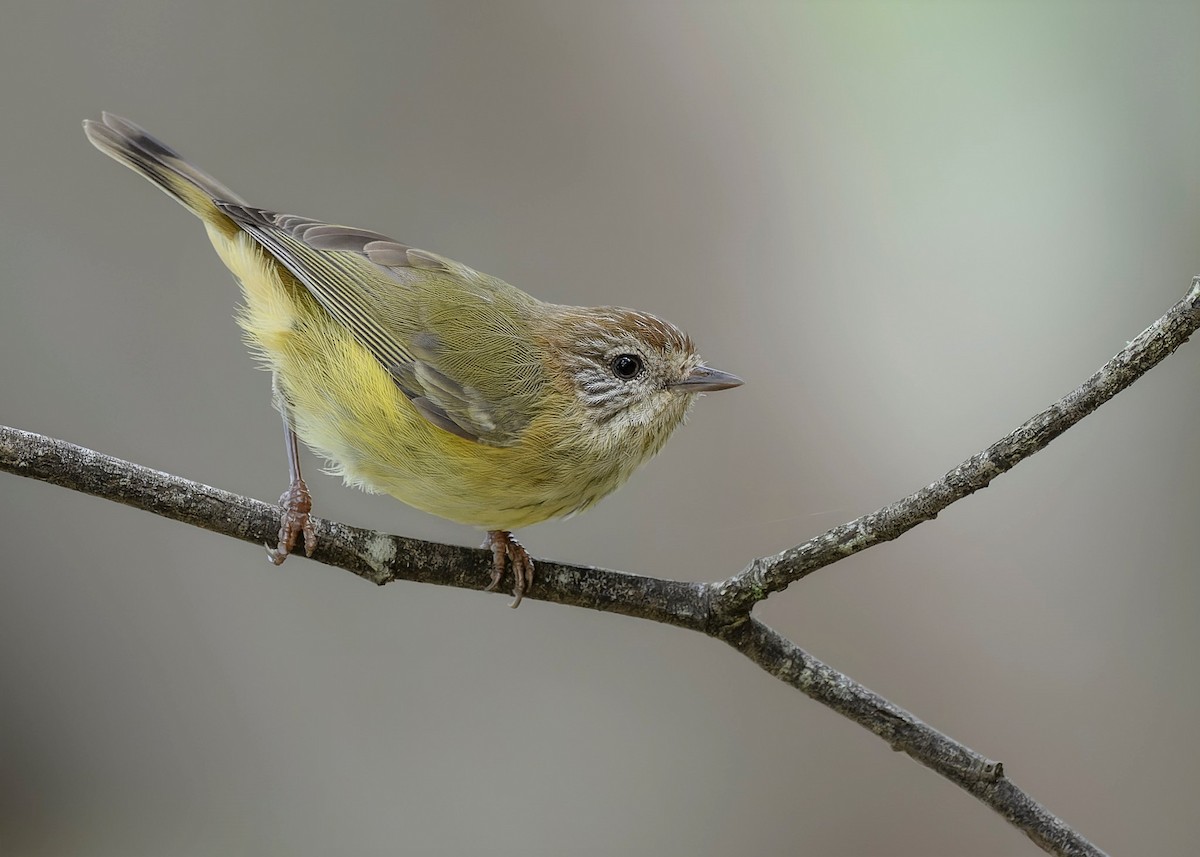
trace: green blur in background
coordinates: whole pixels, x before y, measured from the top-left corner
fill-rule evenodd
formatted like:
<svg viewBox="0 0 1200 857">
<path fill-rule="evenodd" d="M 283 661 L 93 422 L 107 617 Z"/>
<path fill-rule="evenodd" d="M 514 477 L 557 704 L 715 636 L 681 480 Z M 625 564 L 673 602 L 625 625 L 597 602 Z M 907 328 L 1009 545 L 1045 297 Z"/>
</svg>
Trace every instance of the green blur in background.
<svg viewBox="0 0 1200 857">
<path fill-rule="evenodd" d="M 1183 294 L 1200 264 L 1200 8 L 1191 3 L 575 3 L 15 2 L 0 27 L 0 420 L 244 494 L 273 500 L 286 484 L 286 463 L 267 378 L 247 355 L 232 319 L 237 291 L 192 217 L 87 145 L 79 122 L 107 108 L 141 123 L 258 205 L 370 228 L 497 275 L 547 301 L 633 305 L 686 326 L 710 361 L 747 379 L 745 388 L 706 400 L 658 458 L 592 512 L 520 533 L 534 555 L 682 579 L 713 580 L 925 485 L 1076 385 Z M 28 480 L 0 474 L 0 853 L 19 855 L 382 855 L 1031 854 L 1034 846 L 978 802 L 712 640 L 629 619 L 529 602 L 515 615 L 501 598 L 402 583 L 381 590 L 299 558 L 275 569 L 255 547 Z M 1195 524 L 1200 504 L 1200 349 L 1193 343 L 1012 474 L 901 539 L 813 576 L 759 608 L 765 619 L 809 650 L 992 759 L 1053 811 L 1111 853 L 1192 854 L 1200 832 L 1193 715 L 1200 701 Z M 479 533 L 343 487 L 306 457 L 318 515 L 407 535 L 474 545 Z"/>
</svg>

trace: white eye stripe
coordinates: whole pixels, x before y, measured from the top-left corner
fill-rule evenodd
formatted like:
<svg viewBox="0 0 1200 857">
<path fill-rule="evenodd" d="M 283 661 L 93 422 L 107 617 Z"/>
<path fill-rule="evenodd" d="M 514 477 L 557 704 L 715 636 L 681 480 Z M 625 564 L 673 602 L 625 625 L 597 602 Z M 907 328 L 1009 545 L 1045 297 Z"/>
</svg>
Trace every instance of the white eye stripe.
<svg viewBox="0 0 1200 857">
<path fill-rule="evenodd" d="M 592 377 L 584 381 L 582 385 L 582 390 L 587 395 L 605 395 L 609 394 L 620 386 L 615 380 L 609 377 Z"/>
<path fill-rule="evenodd" d="M 622 412 L 633 400 L 626 386 L 608 372 L 596 366 L 591 366 L 575 375 L 576 392 L 582 404 L 590 413 L 594 422 L 598 424 L 604 424 Z"/>
<path fill-rule="evenodd" d="M 582 400 L 587 407 L 592 408 L 606 408 L 620 401 L 620 397 L 610 393 L 598 395 L 583 395 Z"/>
</svg>

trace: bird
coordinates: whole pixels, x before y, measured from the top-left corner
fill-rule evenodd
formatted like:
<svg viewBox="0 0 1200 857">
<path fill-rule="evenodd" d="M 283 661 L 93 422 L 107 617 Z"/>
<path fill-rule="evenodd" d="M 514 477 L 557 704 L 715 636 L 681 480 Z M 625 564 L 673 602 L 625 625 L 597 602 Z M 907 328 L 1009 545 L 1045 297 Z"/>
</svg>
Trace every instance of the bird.
<svg viewBox="0 0 1200 857">
<path fill-rule="evenodd" d="M 495 277 L 372 231 L 256 208 L 136 124 L 107 112 L 83 123 L 86 136 L 99 150 L 147 179 L 202 220 L 214 249 L 240 285 L 244 301 L 235 315 L 250 349 L 272 375 L 273 403 L 283 417 L 290 485 L 281 497 L 279 544 L 267 547 L 270 560 L 280 565 L 301 543 L 310 557 L 317 545 L 310 492 L 300 472 L 298 439 L 329 463 L 329 471 L 367 492 L 384 493 L 425 512 L 483 529 L 493 557 L 489 590 L 496 589 L 511 564 L 515 608 L 534 582 L 534 562 L 512 530 L 584 511 L 624 483 L 636 468 L 658 452 L 701 394 L 740 386 L 742 379 L 704 364 L 691 338 L 678 327 L 649 313 L 614 306 L 580 307 L 546 303 Z"/>
</svg>

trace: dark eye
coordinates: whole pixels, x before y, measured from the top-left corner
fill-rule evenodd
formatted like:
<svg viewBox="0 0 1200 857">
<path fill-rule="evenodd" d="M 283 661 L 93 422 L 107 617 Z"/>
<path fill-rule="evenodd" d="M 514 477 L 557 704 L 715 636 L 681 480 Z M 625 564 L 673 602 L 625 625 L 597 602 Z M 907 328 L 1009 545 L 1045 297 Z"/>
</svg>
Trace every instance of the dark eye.
<svg viewBox="0 0 1200 857">
<path fill-rule="evenodd" d="M 640 374 L 644 368 L 642 359 L 638 356 L 634 354 L 622 354 L 614 358 L 611 362 L 610 366 L 615 375 L 622 380 L 631 380 Z"/>
</svg>

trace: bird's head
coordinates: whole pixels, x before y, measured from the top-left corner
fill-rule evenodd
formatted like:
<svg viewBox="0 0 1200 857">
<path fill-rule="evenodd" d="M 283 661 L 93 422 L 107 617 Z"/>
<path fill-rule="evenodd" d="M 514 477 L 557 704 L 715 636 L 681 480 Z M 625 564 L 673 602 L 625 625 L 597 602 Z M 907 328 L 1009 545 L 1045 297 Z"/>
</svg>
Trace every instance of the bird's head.
<svg viewBox="0 0 1200 857">
<path fill-rule="evenodd" d="M 735 376 L 704 365 L 691 339 L 676 326 L 647 313 L 617 307 L 566 308 L 554 320 L 549 345 L 560 378 L 566 378 L 584 422 L 583 430 L 612 444 L 624 446 L 639 442 L 652 455 L 685 417 L 697 394 L 736 387 L 743 382 Z"/>
</svg>

